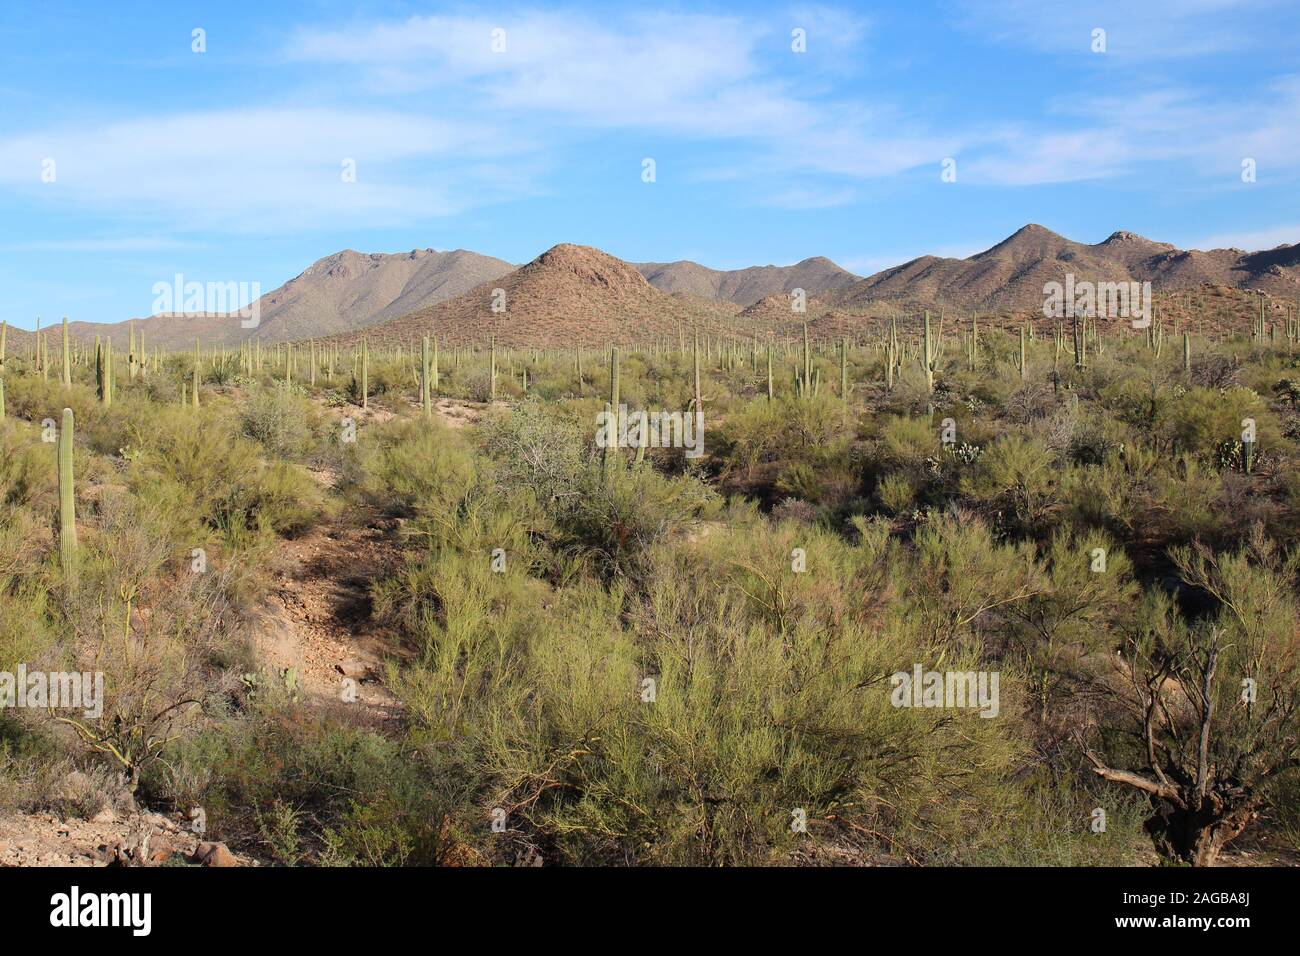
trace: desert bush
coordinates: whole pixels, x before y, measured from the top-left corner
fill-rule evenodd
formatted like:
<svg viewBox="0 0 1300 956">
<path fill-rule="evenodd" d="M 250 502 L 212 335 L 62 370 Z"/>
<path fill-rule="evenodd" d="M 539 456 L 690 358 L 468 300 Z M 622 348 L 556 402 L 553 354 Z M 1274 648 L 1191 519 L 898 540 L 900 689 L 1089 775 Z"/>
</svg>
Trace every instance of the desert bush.
<svg viewBox="0 0 1300 956">
<path fill-rule="evenodd" d="M 319 427 L 318 417 L 311 403 L 283 386 L 261 390 L 247 402 L 241 412 L 242 431 L 246 436 L 262 444 L 268 453 L 285 459 L 297 459 L 306 454 Z"/>
<path fill-rule="evenodd" d="M 961 481 L 962 492 L 984 507 L 999 509 L 1020 528 L 1031 529 L 1043 520 L 1053 502 L 1057 472 L 1050 451 L 1040 442 L 1011 435 L 991 444 L 981 456 L 977 464 Z"/>
</svg>

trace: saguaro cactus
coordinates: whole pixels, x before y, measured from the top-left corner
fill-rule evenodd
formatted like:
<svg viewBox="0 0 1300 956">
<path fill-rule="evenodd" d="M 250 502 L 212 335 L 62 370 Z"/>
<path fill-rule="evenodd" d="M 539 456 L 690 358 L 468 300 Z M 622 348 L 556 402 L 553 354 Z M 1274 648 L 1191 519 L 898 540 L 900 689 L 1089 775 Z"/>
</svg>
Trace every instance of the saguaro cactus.
<svg viewBox="0 0 1300 956">
<path fill-rule="evenodd" d="M 1183 369 L 1186 374 L 1190 375 L 1191 369 L 1191 353 L 1190 338 L 1188 333 L 1184 330 L 1183 337 Z"/>
<path fill-rule="evenodd" d="M 620 392 L 620 349 L 615 345 L 611 350 L 611 402 L 616 419 L 619 414 Z"/>
<path fill-rule="evenodd" d="M 849 394 L 848 363 L 848 355 L 849 343 L 847 338 L 843 338 L 841 346 L 840 379 L 840 394 L 841 400 L 847 402 Z"/>
<path fill-rule="evenodd" d="M 361 368 L 361 406 L 364 410 L 368 408 L 368 366 L 369 362 L 368 341 L 363 338 L 362 343 Z"/>
<path fill-rule="evenodd" d="M 111 338 L 107 338 L 102 347 L 97 349 L 98 361 L 97 375 L 100 401 L 106 406 L 111 406 L 113 397 L 113 367 Z"/>
<path fill-rule="evenodd" d="M 646 450 L 649 444 L 648 423 L 648 413 L 642 409 L 637 415 L 638 420 L 637 439 L 637 450 L 634 461 L 634 466 L 640 467 L 644 465 Z"/>
<path fill-rule="evenodd" d="M 767 396 L 769 401 L 774 400 L 774 383 L 772 355 L 772 347 L 770 342 L 767 348 Z"/>
<path fill-rule="evenodd" d="M 490 391 L 489 395 L 490 401 L 495 401 L 497 392 L 496 382 L 497 378 L 497 355 L 496 350 L 495 335 L 493 334 L 490 339 Z"/>
<path fill-rule="evenodd" d="M 58 442 L 58 485 L 60 508 L 60 551 L 64 575 L 69 585 L 75 585 L 77 574 L 77 537 L 75 519 L 73 456 L 74 416 L 71 408 L 64 408 L 62 415 L 62 424 Z"/>
<path fill-rule="evenodd" d="M 1026 340 L 1027 334 L 1026 327 L 1022 326 L 1020 330 L 1019 361 L 1019 372 L 1021 381 L 1025 381 L 1027 376 L 1026 351 Z"/>
<path fill-rule="evenodd" d="M 1083 369 L 1086 365 L 1086 318 L 1077 315 L 1073 317 L 1072 338 L 1075 359 L 1074 364 L 1077 369 Z"/>
<path fill-rule="evenodd" d="M 694 339 L 693 354 L 693 377 L 694 393 L 693 397 L 694 405 L 694 410 L 698 415 L 702 410 L 702 396 L 698 331 L 696 331 Z"/>
<path fill-rule="evenodd" d="M 926 380 L 928 393 L 934 391 L 934 374 L 938 369 L 942 351 L 942 316 L 937 331 L 932 330 L 930 314 L 927 309 L 924 313 L 923 334 L 923 349 L 922 364 Z"/>
<path fill-rule="evenodd" d="M 70 389 L 72 384 L 71 373 L 71 355 L 68 322 L 67 316 L 64 316 L 62 322 L 62 383 L 65 389 Z"/>
<path fill-rule="evenodd" d="M 421 352 L 421 370 L 420 391 L 423 414 L 427 418 L 431 417 L 432 411 L 430 373 L 430 339 L 425 335 L 422 339 Z"/>
<path fill-rule="evenodd" d="M 605 418 L 606 442 L 603 451 L 603 463 L 608 470 L 617 458 L 620 432 L 619 426 L 620 380 L 620 359 L 619 350 L 616 345 L 610 351 L 610 399 L 606 407 L 607 413 Z"/>
<path fill-rule="evenodd" d="M 896 371 L 899 367 L 901 360 L 896 319 L 891 318 L 890 334 L 884 343 L 885 363 L 886 391 L 892 391 Z"/>
<path fill-rule="evenodd" d="M 801 389 L 802 397 L 810 397 L 812 384 L 812 362 L 807 322 L 803 322 L 802 326 L 803 344 L 803 371 Z"/>
<path fill-rule="evenodd" d="M 201 362 L 200 344 L 196 341 L 192 374 L 192 405 L 197 410 L 200 406 L 199 390 L 200 384 L 201 372 L 200 368 Z"/>
</svg>

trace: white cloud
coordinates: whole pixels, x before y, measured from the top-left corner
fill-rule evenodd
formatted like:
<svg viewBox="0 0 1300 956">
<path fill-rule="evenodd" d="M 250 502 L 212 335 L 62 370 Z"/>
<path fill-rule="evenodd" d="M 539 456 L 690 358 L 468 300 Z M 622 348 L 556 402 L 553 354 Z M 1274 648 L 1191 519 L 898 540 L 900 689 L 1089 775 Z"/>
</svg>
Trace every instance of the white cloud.
<svg viewBox="0 0 1300 956">
<path fill-rule="evenodd" d="M 758 73 L 754 55 L 757 43 L 771 31 L 737 17 L 684 14 L 647 14 L 616 22 L 573 12 L 532 11 L 492 17 L 432 16 L 332 30 L 304 30 L 292 37 L 286 55 L 292 60 L 350 64 L 361 67 L 372 89 L 407 93 L 416 88 L 471 87 L 492 109 L 539 110 L 572 116 L 600 126 L 700 124 L 700 107 L 715 97 L 725 97 L 734 84 L 752 81 Z M 493 30 L 504 30 L 504 51 L 493 53 Z"/>
<path fill-rule="evenodd" d="M 759 148 L 739 162 L 755 171 L 804 169 L 855 177 L 883 176 L 940 159 L 968 137 L 953 133 L 935 134 L 878 98 L 870 107 L 829 96 L 820 84 L 803 83 L 772 68 L 773 57 L 789 56 L 789 23 L 808 29 L 810 63 L 834 66 L 849 62 L 867 27 L 862 17 L 829 7 L 808 5 L 776 20 L 697 14 L 657 14 L 598 19 L 571 12 L 535 12 L 489 17 L 432 16 L 338 30 L 304 30 L 291 39 L 287 54 L 291 60 L 352 65 L 360 69 L 369 90 L 405 95 L 416 89 L 461 88 L 467 104 L 479 104 L 506 125 L 557 135 L 557 123 L 594 130 L 627 128 L 714 141 L 741 141 Z M 505 29 L 505 52 L 491 52 L 492 30 Z"/>
<path fill-rule="evenodd" d="M 1300 151 L 1300 128 L 1288 119 L 1300 112 L 1300 78 L 1286 75 L 1257 90 L 1250 100 L 1224 100 L 1190 87 L 1155 86 L 1132 92 L 1076 97 L 1048 104 L 1048 116 L 1037 125 L 1025 124 L 987 130 L 989 143 L 966 159 L 959 157 L 959 179 L 1003 185 L 1024 185 L 1086 181 L 1149 172 L 1153 182 L 1169 184 L 1170 168 L 1177 168 L 1185 185 L 1203 185 L 1217 178 L 1224 187 L 1238 184 L 1242 158 L 1255 157 L 1262 171 L 1274 176 L 1295 172 Z"/>
<path fill-rule="evenodd" d="M 503 166 L 498 159 L 530 148 L 522 138 L 501 139 L 490 127 L 390 112 L 322 109 L 248 109 L 171 115 L 117 122 L 90 129 L 63 128 L 0 139 L 0 185 L 59 204 L 114 210 L 126 216 L 165 213 L 189 228 L 224 227 L 259 230 L 272 221 L 277 228 L 325 224 L 353 224 L 380 218 L 399 221 L 454 212 L 473 204 L 527 192 L 529 166 Z M 43 161 L 55 160 L 55 182 L 41 182 Z M 343 162 L 356 161 L 356 182 L 343 182 Z"/>
<path fill-rule="evenodd" d="M 88 128 L 65 126 L 0 138 L 0 188 L 68 207 L 111 210 L 123 220 L 167 218 L 168 230 L 345 227 L 403 224 L 462 212 L 480 205 L 540 194 L 554 163 L 611 132 L 711 146 L 706 159 L 686 149 L 677 171 L 685 180 L 741 182 L 747 202 L 793 208 L 828 207 L 858 201 L 864 182 L 933 167 L 935 184 L 942 159 L 956 158 L 959 183 L 1015 186 L 1111 179 L 1143 172 L 1167 178 L 1169 163 L 1230 185 L 1246 155 L 1259 160 L 1261 185 L 1294 171 L 1300 151 L 1300 79 L 1287 76 L 1243 99 L 1210 98 L 1189 87 L 1156 86 L 1146 77 L 1135 94 L 1098 83 L 1107 92 L 1044 102 L 1042 114 L 1013 125 L 972 118 L 967 124 L 937 123 L 915 104 L 827 79 L 868 60 L 861 48 L 870 24 L 846 9 L 811 4 L 776 14 L 741 17 L 700 13 L 596 14 L 522 9 L 487 15 L 441 15 L 298 30 L 287 40 L 283 61 L 307 66 L 313 82 L 340 92 L 344 104 L 326 108 L 263 106 L 123 119 Z M 966 7 L 987 30 L 1050 46 L 1075 29 L 1070 13 L 1037 40 L 1038 3 L 1012 3 L 1024 22 L 973 3 Z M 1234 0 L 1192 0 L 1162 17 L 1183 31 L 1239 16 Z M 1112 4 L 1099 9 L 1133 31 L 1162 29 L 1162 19 Z M 809 30 L 809 52 L 797 58 L 788 48 L 792 24 Z M 58 183 L 40 183 L 41 161 L 49 156 L 58 162 Z M 357 160 L 358 182 L 340 181 L 345 157 Z M 505 51 L 491 50 L 495 28 L 505 29 Z"/>
<path fill-rule="evenodd" d="M 1300 223 L 1289 225 L 1281 225 L 1247 231 L 1216 234 L 1178 244 L 1183 248 L 1204 250 L 1237 248 L 1250 252 L 1268 250 L 1281 245 L 1300 243 Z"/>
</svg>

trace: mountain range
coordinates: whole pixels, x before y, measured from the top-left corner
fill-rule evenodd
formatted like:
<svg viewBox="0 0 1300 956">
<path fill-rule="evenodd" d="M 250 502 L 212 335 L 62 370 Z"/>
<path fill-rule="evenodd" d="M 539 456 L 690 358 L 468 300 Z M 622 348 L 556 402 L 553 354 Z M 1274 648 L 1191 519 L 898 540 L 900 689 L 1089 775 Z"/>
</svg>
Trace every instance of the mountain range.
<svg viewBox="0 0 1300 956">
<path fill-rule="evenodd" d="M 923 309 L 1008 316 L 1033 313 L 1041 307 L 1046 282 L 1062 282 L 1068 272 L 1078 280 L 1109 282 L 1149 281 L 1156 292 L 1249 290 L 1288 303 L 1300 296 L 1300 243 L 1252 253 L 1237 249 L 1185 250 L 1120 230 L 1097 244 L 1078 243 L 1031 223 L 989 249 L 964 259 L 924 256 L 861 279 L 822 256 L 785 266 L 766 265 L 728 271 L 711 269 L 692 261 L 630 264 L 592 247 L 561 243 L 521 267 L 474 251 L 419 249 L 397 254 L 340 252 L 322 259 L 260 300 L 260 326 L 246 330 L 231 316 L 156 315 L 134 321 L 148 345 L 171 349 L 192 347 L 196 339 L 210 346 L 232 346 L 256 337 L 267 343 L 315 338 L 351 342 L 363 335 L 376 342 L 408 342 L 431 332 L 449 344 L 487 341 L 492 335 L 504 344 L 546 346 L 643 341 L 678 337 L 690 328 L 742 334 L 790 332 L 806 320 L 822 333 L 847 334 L 867 317 L 911 316 Z M 77 337 L 111 336 L 125 341 L 127 324 L 73 323 L 69 327 Z M 807 294 L 807 312 L 795 313 L 790 305 L 796 288 Z M 26 334 L 10 329 L 11 348 L 21 348 Z"/>
</svg>

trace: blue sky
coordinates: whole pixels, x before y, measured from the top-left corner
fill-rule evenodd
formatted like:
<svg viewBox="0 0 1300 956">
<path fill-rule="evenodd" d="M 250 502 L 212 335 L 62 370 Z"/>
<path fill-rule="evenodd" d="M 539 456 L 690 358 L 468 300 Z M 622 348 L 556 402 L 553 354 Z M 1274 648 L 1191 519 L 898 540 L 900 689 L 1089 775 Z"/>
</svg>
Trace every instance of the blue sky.
<svg viewBox="0 0 1300 956">
<path fill-rule="evenodd" d="M 55 3 L 0 6 L 0 317 L 23 328 L 60 318 L 112 322 L 149 313 L 157 281 L 256 282 L 267 292 L 331 252 L 466 248 L 523 263 L 559 241 L 592 244 L 629 261 L 693 259 L 716 268 L 788 262 L 822 254 L 863 275 L 924 253 L 968 256 L 1032 221 L 1087 243 L 1122 228 L 1183 246 L 1263 248 L 1300 240 L 1300 20 L 1294 3 L 1224 0 L 1076 3 L 1030 0 L 878 4 L 576 5 L 229 2 L 219 4 Z M 1242 161 L 1255 160 L 1256 182 L 1242 182 Z M 794 29 L 805 31 L 806 53 L 791 50 Z M 206 52 L 192 52 L 194 29 L 205 30 Z M 655 182 L 643 182 L 644 159 L 655 161 Z M 940 176 L 948 158 L 955 160 L 955 182 Z M 1105 30 L 1105 52 L 1093 52 L 1097 28 Z M 355 161 L 355 182 L 343 181 L 346 160 Z"/>
</svg>

